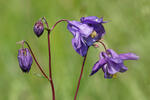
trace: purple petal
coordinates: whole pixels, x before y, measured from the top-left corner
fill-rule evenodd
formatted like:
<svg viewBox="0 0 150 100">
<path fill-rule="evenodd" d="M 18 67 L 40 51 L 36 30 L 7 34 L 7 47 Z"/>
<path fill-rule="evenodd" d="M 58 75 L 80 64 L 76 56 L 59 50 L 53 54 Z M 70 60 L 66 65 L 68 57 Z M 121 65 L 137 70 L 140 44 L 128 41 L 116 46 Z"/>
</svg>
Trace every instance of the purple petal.
<svg viewBox="0 0 150 100">
<path fill-rule="evenodd" d="M 114 74 L 118 72 L 123 68 L 121 67 L 125 65 L 123 65 L 123 60 L 122 60 L 118 58 L 107 58 L 108 68 L 108 73 L 110 74 Z"/>
<path fill-rule="evenodd" d="M 95 16 L 90 16 L 86 17 L 83 17 L 79 20 L 83 23 L 94 23 L 92 24 L 96 23 L 100 23 L 103 22 L 103 18 L 99 18 Z"/>
<path fill-rule="evenodd" d="M 107 72 L 107 64 L 105 64 L 102 68 L 102 69 L 104 73 Z"/>
<path fill-rule="evenodd" d="M 110 74 L 114 74 L 118 72 L 120 68 L 120 66 L 116 65 L 115 66 L 111 64 L 108 64 L 108 73 Z"/>
<path fill-rule="evenodd" d="M 72 39 L 72 43 L 73 47 L 77 53 L 78 53 L 82 56 L 85 56 L 87 52 L 88 48 L 88 47 L 84 42 L 82 38 L 82 36 L 81 38 L 77 32 L 75 38 Z"/>
<path fill-rule="evenodd" d="M 125 60 L 138 60 L 139 58 L 140 57 L 133 53 L 123 53 L 125 54 L 121 54 L 119 55 L 120 59 Z"/>
<path fill-rule="evenodd" d="M 76 33 L 77 30 L 78 32 L 78 28 L 70 24 L 68 24 L 67 27 L 67 29 L 71 32 L 74 37 Z"/>
<path fill-rule="evenodd" d="M 110 61 L 113 63 L 118 64 L 122 64 L 123 62 L 123 60 L 119 58 L 109 58 L 109 62 Z"/>
<path fill-rule="evenodd" d="M 74 30 L 78 31 L 82 37 L 88 37 L 93 31 L 93 27 L 90 27 L 86 24 L 80 23 L 82 22 L 74 21 L 68 21 L 69 25 L 68 23 L 68 29 L 71 33 L 72 31 L 73 36 L 75 34 Z"/>
<path fill-rule="evenodd" d="M 113 58 L 118 58 L 119 56 L 115 51 L 111 49 L 107 49 L 107 51 L 112 57 Z"/>
<path fill-rule="evenodd" d="M 90 75 L 92 75 L 96 73 L 99 69 L 103 67 L 106 63 L 105 59 L 102 59 L 97 62 L 95 64 Z"/>
<path fill-rule="evenodd" d="M 110 79 L 114 76 L 110 74 L 105 72 L 104 74 L 104 78 L 109 79 Z"/>
<path fill-rule="evenodd" d="M 105 53 L 107 52 L 101 52 L 100 54 L 100 58 L 105 58 L 109 56 Z"/>
<path fill-rule="evenodd" d="M 105 33 L 105 30 L 102 24 L 95 24 L 93 25 L 94 29 L 97 33 L 98 34 L 96 38 L 97 40 L 101 38 Z"/>
<path fill-rule="evenodd" d="M 128 70 L 128 68 L 127 67 L 123 65 L 120 70 L 119 72 L 124 72 Z"/>
<path fill-rule="evenodd" d="M 110 79 L 111 77 L 112 79 L 112 75 L 108 73 L 108 65 L 106 63 L 102 68 L 102 69 L 104 73 L 104 78 Z"/>
<path fill-rule="evenodd" d="M 108 73 L 108 64 L 105 64 L 102 68 L 102 69 L 104 73 L 104 78 L 110 79 L 111 77 L 112 79 L 112 75 Z"/>
</svg>

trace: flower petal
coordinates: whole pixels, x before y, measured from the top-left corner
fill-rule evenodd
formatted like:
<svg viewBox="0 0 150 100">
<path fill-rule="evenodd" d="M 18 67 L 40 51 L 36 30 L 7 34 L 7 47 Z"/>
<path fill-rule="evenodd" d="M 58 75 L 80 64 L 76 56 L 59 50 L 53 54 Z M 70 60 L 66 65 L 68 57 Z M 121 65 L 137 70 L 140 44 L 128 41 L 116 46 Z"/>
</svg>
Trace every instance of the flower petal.
<svg viewBox="0 0 150 100">
<path fill-rule="evenodd" d="M 71 32 L 74 37 L 76 33 L 77 30 L 78 32 L 78 28 L 70 24 L 68 24 L 67 27 L 67 29 Z"/>
<path fill-rule="evenodd" d="M 122 60 L 118 58 L 107 58 L 108 68 L 108 73 L 110 74 L 114 74 L 118 72 L 123 68 L 121 67 L 125 65 L 123 65 L 123 60 Z"/>
<path fill-rule="evenodd" d="M 93 26 L 95 31 L 96 31 L 98 35 L 97 36 L 95 39 L 97 39 L 97 40 L 101 38 L 105 33 L 105 30 L 103 25 L 101 24 L 94 24 Z"/>
<path fill-rule="evenodd" d="M 80 54 L 81 56 L 85 56 L 87 52 L 88 48 L 88 47 L 84 42 L 82 38 L 81 36 L 80 38 L 78 31 L 75 36 L 76 37 L 72 39 L 72 45 L 76 52 Z"/>
<path fill-rule="evenodd" d="M 107 49 L 107 51 L 112 57 L 113 58 L 118 58 L 119 56 L 115 51 L 111 49 Z"/>
<path fill-rule="evenodd" d="M 124 72 L 128 70 L 129 69 L 125 66 L 123 64 L 119 72 Z"/>
<path fill-rule="evenodd" d="M 123 62 L 123 60 L 119 58 L 109 58 L 109 62 L 110 61 L 113 63 L 118 64 L 122 64 Z"/>
<path fill-rule="evenodd" d="M 82 22 L 74 21 L 68 21 L 68 30 L 74 34 L 75 34 L 74 31 L 75 30 L 79 32 L 82 37 L 88 37 L 93 31 L 93 27 L 90 27 L 86 24 L 80 23 Z"/>
<path fill-rule="evenodd" d="M 99 23 L 103 22 L 103 18 L 99 18 L 95 16 L 89 16 L 87 17 L 81 17 L 80 21 L 83 23 Z"/>
<path fill-rule="evenodd" d="M 97 62 L 95 64 L 90 75 L 90 76 L 96 73 L 99 69 L 103 67 L 106 63 L 105 59 L 102 59 Z"/>
<path fill-rule="evenodd" d="M 105 58 L 109 56 L 105 53 L 107 52 L 101 52 L 100 54 L 100 58 Z"/>
<path fill-rule="evenodd" d="M 109 63 L 108 66 L 108 72 L 109 74 L 113 74 L 117 73 L 120 69 L 120 68 L 117 64 L 115 65 Z"/>
<path fill-rule="evenodd" d="M 125 54 L 121 54 L 119 55 L 120 59 L 125 60 L 138 60 L 139 58 L 140 57 L 133 53 L 123 53 Z"/>
<path fill-rule="evenodd" d="M 113 75 L 106 72 L 104 74 L 104 78 L 109 79 L 110 79 L 114 76 Z"/>
</svg>

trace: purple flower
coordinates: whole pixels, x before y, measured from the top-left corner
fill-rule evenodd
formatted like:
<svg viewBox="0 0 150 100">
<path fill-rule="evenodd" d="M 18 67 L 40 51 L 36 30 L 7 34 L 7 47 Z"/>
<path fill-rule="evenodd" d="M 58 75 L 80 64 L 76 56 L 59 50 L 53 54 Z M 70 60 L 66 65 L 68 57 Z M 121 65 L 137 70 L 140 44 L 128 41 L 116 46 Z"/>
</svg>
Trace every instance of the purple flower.
<svg viewBox="0 0 150 100">
<path fill-rule="evenodd" d="M 96 63 L 93 68 L 92 71 L 91 75 L 95 74 L 98 70 L 102 68 L 102 69 L 104 73 L 104 77 L 107 78 L 111 78 L 118 72 L 124 72 L 128 70 L 128 69 L 125 65 L 124 67 L 123 61 L 126 60 L 138 60 L 139 58 L 136 54 L 132 53 L 128 53 L 120 54 L 119 55 L 114 51 L 112 49 L 108 49 L 106 54 L 106 52 L 101 52 L 100 55 L 100 60 L 96 62 Z"/>
<path fill-rule="evenodd" d="M 23 72 L 29 72 L 30 69 L 33 61 L 32 57 L 28 49 L 29 48 L 25 48 L 23 49 L 19 49 L 18 52 L 18 57 L 19 65 L 20 67 Z"/>
<path fill-rule="evenodd" d="M 36 22 L 33 29 L 34 33 L 38 36 L 36 37 L 39 37 L 43 34 L 44 30 L 44 26 L 42 21 L 40 20 Z"/>
<path fill-rule="evenodd" d="M 103 20 L 103 18 L 99 18 L 95 16 L 91 16 L 87 17 L 83 17 L 79 20 L 81 20 L 81 22 L 75 21 L 68 21 L 68 25 L 67 27 L 70 32 L 71 32 L 74 37 L 72 40 L 72 43 L 73 47 L 77 53 L 78 53 L 82 56 L 85 56 L 87 52 L 89 46 L 93 45 L 93 43 L 101 39 L 101 37 L 105 34 L 105 30 L 102 24 L 102 23 L 106 23 Z"/>
</svg>

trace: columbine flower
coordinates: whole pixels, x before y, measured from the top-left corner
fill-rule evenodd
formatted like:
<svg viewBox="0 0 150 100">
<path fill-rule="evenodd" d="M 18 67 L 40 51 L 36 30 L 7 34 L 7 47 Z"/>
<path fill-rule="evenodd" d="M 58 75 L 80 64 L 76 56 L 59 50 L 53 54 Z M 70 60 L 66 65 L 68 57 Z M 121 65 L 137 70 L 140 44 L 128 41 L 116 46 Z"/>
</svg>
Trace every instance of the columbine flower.
<svg viewBox="0 0 150 100">
<path fill-rule="evenodd" d="M 103 20 L 103 18 L 99 18 L 95 16 L 90 16 L 88 17 L 83 17 L 79 20 L 81 20 L 81 22 L 75 21 L 68 21 L 68 25 L 67 27 L 70 32 L 71 32 L 74 37 L 72 40 L 72 44 L 77 53 L 78 53 L 82 56 L 85 56 L 87 52 L 89 46 L 93 45 L 93 43 L 101 39 L 101 38 L 105 33 L 104 27 L 103 27 L 102 23 L 106 23 Z"/>
<path fill-rule="evenodd" d="M 35 34 L 39 37 L 41 36 L 44 31 L 44 26 L 42 20 L 41 19 L 35 23 L 33 30 Z"/>
<path fill-rule="evenodd" d="M 32 57 L 28 49 L 29 48 L 25 48 L 23 49 L 19 49 L 18 52 L 18 57 L 19 65 L 22 71 L 25 72 L 29 72 L 30 69 L 33 61 L 32 58 Z"/>
<path fill-rule="evenodd" d="M 98 70 L 102 68 L 102 69 L 104 73 L 104 77 L 107 78 L 111 78 L 116 75 L 117 72 L 124 72 L 128 70 L 128 69 L 125 65 L 124 67 L 123 61 L 126 60 L 138 60 L 139 58 L 136 54 L 132 53 L 128 53 L 120 54 L 119 55 L 114 51 L 112 49 L 108 49 L 106 54 L 106 52 L 101 52 L 100 55 L 100 60 L 96 62 L 96 63 L 93 68 L 92 71 L 91 75 L 95 74 Z"/>
</svg>

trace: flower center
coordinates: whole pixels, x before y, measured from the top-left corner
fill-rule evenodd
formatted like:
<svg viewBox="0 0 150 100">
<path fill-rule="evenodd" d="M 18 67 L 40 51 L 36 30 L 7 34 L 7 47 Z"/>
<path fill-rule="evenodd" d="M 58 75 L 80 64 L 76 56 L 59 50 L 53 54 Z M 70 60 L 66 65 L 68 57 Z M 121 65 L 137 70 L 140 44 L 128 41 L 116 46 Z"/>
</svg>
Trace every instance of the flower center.
<svg viewBox="0 0 150 100">
<path fill-rule="evenodd" d="M 97 35 L 96 31 L 94 31 L 89 35 L 93 38 L 95 38 Z"/>
</svg>

